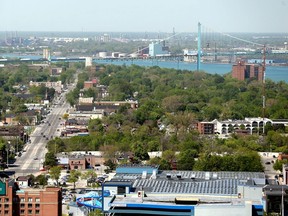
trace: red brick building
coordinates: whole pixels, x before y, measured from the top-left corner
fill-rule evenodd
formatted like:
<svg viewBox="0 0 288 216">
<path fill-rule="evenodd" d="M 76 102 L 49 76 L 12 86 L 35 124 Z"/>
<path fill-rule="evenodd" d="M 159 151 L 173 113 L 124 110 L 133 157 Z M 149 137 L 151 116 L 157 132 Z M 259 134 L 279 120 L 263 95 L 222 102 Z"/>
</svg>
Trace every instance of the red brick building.
<svg viewBox="0 0 288 216">
<path fill-rule="evenodd" d="M 60 188 L 52 187 L 47 187 L 43 189 L 30 189 L 20 190 L 17 184 L 12 178 L 4 181 L 0 180 L 0 216 L 53 216 L 62 216 L 62 197 Z"/>
<path fill-rule="evenodd" d="M 197 124 L 198 132 L 201 134 L 214 134 L 215 130 L 214 128 L 214 126 L 215 128 L 214 123 L 208 122 L 200 122 Z"/>
<path fill-rule="evenodd" d="M 92 87 L 94 87 L 94 83 L 91 81 L 85 81 L 84 84 L 84 89 L 94 88 Z"/>
<path fill-rule="evenodd" d="M 104 163 L 104 159 L 103 157 L 99 157 L 94 155 L 79 155 L 75 156 L 69 157 L 69 169 L 72 170 L 76 169 L 80 170 L 84 170 L 90 168 L 94 168 L 95 166 L 99 166 L 99 165 Z"/>
<path fill-rule="evenodd" d="M 232 77 L 238 79 L 238 80 L 242 80 L 254 78 L 259 81 L 261 81 L 263 80 L 264 68 L 262 65 L 256 64 L 247 64 L 243 61 L 238 61 L 237 64 L 234 64 L 232 70 Z"/>
</svg>

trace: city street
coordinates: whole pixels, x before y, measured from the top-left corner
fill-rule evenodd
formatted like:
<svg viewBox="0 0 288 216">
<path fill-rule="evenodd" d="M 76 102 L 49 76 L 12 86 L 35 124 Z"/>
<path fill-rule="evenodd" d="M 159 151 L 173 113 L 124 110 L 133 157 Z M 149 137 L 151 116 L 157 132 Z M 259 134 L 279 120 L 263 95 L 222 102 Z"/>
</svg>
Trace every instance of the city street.
<svg viewBox="0 0 288 216">
<path fill-rule="evenodd" d="M 43 168 L 43 163 L 45 159 L 45 155 L 47 152 L 46 145 L 50 139 L 52 139 L 57 136 L 60 136 L 60 132 L 56 130 L 61 128 L 61 122 L 63 125 L 64 121 L 62 118 L 63 115 L 69 107 L 69 104 L 65 100 L 65 96 L 66 92 L 61 94 L 61 99 L 58 98 L 54 100 L 55 105 L 51 106 L 50 112 L 41 124 L 37 126 L 30 136 L 31 142 L 27 143 L 25 147 L 21 157 L 17 157 L 15 163 L 9 167 L 7 171 L 11 172 L 15 172 L 15 176 L 23 176 L 31 174 L 35 175 L 40 172 L 40 168 Z"/>
</svg>

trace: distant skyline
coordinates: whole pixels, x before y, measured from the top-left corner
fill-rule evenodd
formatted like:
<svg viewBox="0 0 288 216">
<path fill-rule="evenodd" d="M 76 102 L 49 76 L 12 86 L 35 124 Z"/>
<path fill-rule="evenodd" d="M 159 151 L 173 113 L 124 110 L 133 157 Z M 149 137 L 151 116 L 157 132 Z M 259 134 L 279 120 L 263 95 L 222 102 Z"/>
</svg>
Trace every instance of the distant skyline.
<svg viewBox="0 0 288 216">
<path fill-rule="evenodd" d="M 51 0 L 47 1 L 35 0 L 10 0 L 8 1 L 0 0 L 0 31 L 47 31 L 106 32 L 172 32 L 174 27 L 176 33 L 183 32 L 197 32 L 197 23 L 200 22 L 203 26 L 210 31 L 228 32 L 283 33 L 288 33 L 288 0 L 203 0 L 199 1 L 191 0 L 147 0 L 143 1 L 139 0 L 107 0 L 103 1 L 95 0 Z"/>
</svg>

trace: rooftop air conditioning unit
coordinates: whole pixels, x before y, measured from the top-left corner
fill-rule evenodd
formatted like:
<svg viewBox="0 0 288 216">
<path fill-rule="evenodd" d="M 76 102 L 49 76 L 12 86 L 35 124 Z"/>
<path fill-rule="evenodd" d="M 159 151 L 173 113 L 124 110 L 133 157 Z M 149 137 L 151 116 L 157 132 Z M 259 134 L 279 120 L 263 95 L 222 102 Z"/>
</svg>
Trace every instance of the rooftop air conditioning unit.
<svg viewBox="0 0 288 216">
<path fill-rule="evenodd" d="M 171 179 L 171 174 L 167 173 L 169 174 L 166 174 L 167 179 Z"/>
</svg>

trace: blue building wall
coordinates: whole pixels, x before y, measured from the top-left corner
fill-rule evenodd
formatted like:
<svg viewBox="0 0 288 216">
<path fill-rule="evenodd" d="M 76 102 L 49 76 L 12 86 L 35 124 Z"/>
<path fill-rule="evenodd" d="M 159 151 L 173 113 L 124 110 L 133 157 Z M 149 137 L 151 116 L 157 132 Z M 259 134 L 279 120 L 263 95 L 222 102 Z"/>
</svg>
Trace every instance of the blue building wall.
<svg viewBox="0 0 288 216">
<path fill-rule="evenodd" d="M 134 166 L 136 167 L 130 166 L 121 166 L 116 168 L 116 173 L 119 174 L 142 174 L 144 170 L 145 172 L 146 170 L 147 174 L 153 174 L 153 170 L 155 170 L 154 172 L 158 173 L 158 168 L 151 166 L 142 166 L 138 167 Z"/>
</svg>

